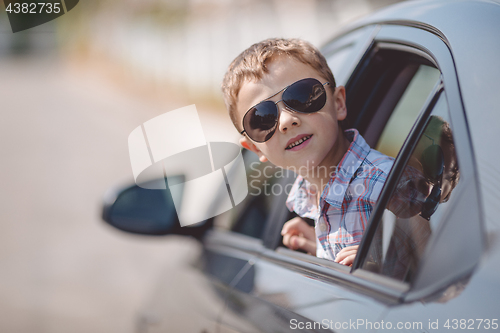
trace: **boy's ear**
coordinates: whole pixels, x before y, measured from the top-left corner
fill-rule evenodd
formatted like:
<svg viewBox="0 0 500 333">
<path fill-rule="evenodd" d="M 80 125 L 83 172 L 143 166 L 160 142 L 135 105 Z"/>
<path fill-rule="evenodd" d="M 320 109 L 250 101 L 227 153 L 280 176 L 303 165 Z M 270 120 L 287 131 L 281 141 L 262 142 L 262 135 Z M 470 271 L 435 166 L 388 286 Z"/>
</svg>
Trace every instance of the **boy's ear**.
<svg viewBox="0 0 500 333">
<path fill-rule="evenodd" d="M 337 120 L 340 121 L 345 119 L 347 115 L 346 98 L 345 86 L 339 86 L 335 88 L 334 95 L 334 100 L 337 116 Z"/>
<path fill-rule="evenodd" d="M 259 156 L 259 160 L 264 163 L 268 161 L 267 157 L 264 156 L 262 152 L 258 149 L 254 143 L 245 136 L 243 136 L 239 141 L 242 146 L 247 149 L 254 152 L 255 153 Z"/>
</svg>

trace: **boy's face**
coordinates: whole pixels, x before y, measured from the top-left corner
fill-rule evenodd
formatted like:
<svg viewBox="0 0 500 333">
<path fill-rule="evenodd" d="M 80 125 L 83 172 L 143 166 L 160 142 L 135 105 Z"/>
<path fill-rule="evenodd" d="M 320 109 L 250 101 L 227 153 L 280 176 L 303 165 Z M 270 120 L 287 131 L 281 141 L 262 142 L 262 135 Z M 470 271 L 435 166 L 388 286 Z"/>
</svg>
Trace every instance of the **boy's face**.
<svg viewBox="0 0 500 333">
<path fill-rule="evenodd" d="M 257 153 L 262 162 L 269 161 L 274 164 L 298 172 L 303 176 L 308 177 L 305 172 L 315 166 L 326 166 L 329 173 L 332 166 L 336 166 L 344 154 L 346 149 L 344 136 L 337 122 L 346 118 L 345 90 L 342 86 L 335 89 L 326 84 L 327 99 L 325 106 L 318 112 L 307 114 L 289 111 L 282 102 L 277 104 L 280 113 L 278 127 L 272 138 L 263 143 L 255 143 L 245 135 L 240 141 L 242 146 Z M 243 117 L 248 109 L 293 83 L 304 78 L 316 78 L 322 83 L 327 82 L 317 71 L 310 66 L 289 57 L 281 56 L 271 60 L 267 67 L 269 71 L 260 81 L 246 81 L 242 86 L 239 92 L 236 112 L 239 125 L 241 125 Z M 304 137 L 308 139 L 289 150 L 291 144 Z M 281 100 L 282 92 L 268 100 L 275 101 Z"/>
</svg>

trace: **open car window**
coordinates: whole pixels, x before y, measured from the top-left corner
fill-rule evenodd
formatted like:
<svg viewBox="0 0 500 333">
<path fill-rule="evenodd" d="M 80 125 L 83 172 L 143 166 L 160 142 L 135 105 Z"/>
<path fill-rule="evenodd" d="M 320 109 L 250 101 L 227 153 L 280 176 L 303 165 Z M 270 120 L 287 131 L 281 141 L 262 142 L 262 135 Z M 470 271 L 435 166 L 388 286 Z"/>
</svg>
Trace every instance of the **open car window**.
<svg viewBox="0 0 500 333">
<path fill-rule="evenodd" d="M 432 94 L 435 87 L 440 80 L 440 72 L 427 57 L 422 56 L 421 51 L 409 47 L 403 48 L 387 43 L 379 43 L 373 45 L 366 53 L 347 85 L 348 120 L 344 125 L 345 129 L 353 126 L 358 129 L 372 148 L 377 148 L 385 154 L 394 157 L 398 154 L 404 142 Z M 331 61 L 336 60 L 332 55 Z"/>
</svg>

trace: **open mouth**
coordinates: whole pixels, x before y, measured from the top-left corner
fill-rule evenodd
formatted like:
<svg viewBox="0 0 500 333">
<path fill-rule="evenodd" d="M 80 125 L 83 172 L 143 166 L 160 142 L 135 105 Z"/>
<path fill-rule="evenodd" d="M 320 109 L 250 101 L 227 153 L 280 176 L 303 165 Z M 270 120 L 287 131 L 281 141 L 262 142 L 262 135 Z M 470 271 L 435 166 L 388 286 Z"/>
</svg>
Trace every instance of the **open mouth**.
<svg viewBox="0 0 500 333">
<path fill-rule="evenodd" d="M 289 150 L 295 147 L 300 145 L 311 138 L 312 136 L 313 135 L 308 135 L 304 137 L 303 137 L 287 146 L 287 147 L 284 149 Z"/>
</svg>

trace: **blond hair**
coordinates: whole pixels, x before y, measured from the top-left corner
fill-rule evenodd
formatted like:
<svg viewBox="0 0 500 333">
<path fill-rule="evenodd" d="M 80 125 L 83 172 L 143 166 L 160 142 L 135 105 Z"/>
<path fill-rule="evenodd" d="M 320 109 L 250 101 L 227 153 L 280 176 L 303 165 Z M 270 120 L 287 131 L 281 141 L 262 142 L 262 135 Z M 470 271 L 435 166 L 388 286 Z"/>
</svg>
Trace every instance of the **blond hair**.
<svg viewBox="0 0 500 333">
<path fill-rule="evenodd" d="M 225 103 L 234 126 L 241 132 L 240 126 L 237 122 L 236 109 L 238 94 L 244 82 L 252 80 L 259 80 L 268 72 L 267 65 L 274 58 L 278 56 L 288 56 L 312 67 L 322 76 L 328 81 L 333 88 L 335 87 L 335 79 L 323 55 L 313 46 L 308 42 L 298 39 L 271 38 L 252 45 L 235 58 L 229 66 L 222 83 L 222 90 Z"/>
</svg>

